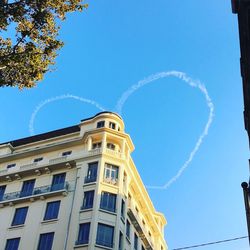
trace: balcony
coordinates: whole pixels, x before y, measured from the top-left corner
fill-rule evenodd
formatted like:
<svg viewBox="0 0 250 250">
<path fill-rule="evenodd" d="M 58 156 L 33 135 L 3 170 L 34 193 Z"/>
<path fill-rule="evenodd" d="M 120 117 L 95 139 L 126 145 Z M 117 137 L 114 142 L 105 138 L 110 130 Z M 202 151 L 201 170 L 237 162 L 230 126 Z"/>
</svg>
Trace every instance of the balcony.
<svg viewBox="0 0 250 250">
<path fill-rule="evenodd" d="M 20 179 L 24 176 L 35 175 L 33 174 L 39 175 L 43 173 L 50 173 L 50 171 L 54 170 L 58 170 L 58 169 L 67 167 L 68 168 L 75 166 L 75 161 L 72 159 L 68 159 L 71 158 L 67 156 L 63 156 L 61 157 L 57 157 L 46 161 L 46 160 L 39 162 L 31 163 L 20 166 L 18 166 L 14 168 L 1 170 L 0 173 L 0 181 L 2 181 L 6 180 L 11 181 L 16 179 Z"/>
<path fill-rule="evenodd" d="M 118 185 L 118 179 L 116 178 L 105 178 L 104 176 L 103 181 L 103 182 L 113 185 Z"/>
<path fill-rule="evenodd" d="M 4 194 L 1 200 L 0 201 L 0 206 L 2 207 L 6 204 L 7 204 L 11 205 L 30 200 L 30 201 L 34 201 L 36 199 L 43 199 L 46 197 L 50 197 L 58 195 L 62 195 L 66 196 L 68 192 L 69 186 L 69 184 L 70 183 L 66 182 L 61 184 L 55 185 L 51 185 L 34 188 L 33 190 L 24 193 L 22 191 Z"/>
<path fill-rule="evenodd" d="M 135 210 L 131 204 L 131 201 L 129 201 L 128 206 L 128 212 L 127 212 L 132 224 L 133 224 L 135 228 L 139 235 L 139 236 L 144 244 L 146 249 L 149 250 L 153 250 L 153 245 L 148 236 L 147 231 L 144 226 L 138 214 Z"/>
<path fill-rule="evenodd" d="M 86 184 L 94 182 L 96 182 L 97 178 L 97 176 L 86 176 L 84 180 L 85 185 Z"/>
</svg>

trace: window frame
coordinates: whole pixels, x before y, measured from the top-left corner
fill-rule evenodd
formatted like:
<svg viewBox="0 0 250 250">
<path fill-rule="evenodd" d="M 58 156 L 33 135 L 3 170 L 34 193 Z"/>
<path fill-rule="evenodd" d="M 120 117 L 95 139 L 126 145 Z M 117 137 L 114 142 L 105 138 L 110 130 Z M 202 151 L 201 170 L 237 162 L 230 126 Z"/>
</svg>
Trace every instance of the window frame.
<svg viewBox="0 0 250 250">
<path fill-rule="evenodd" d="M 51 250 L 53 247 L 54 238 L 55 234 L 54 232 L 46 232 L 48 233 L 44 233 L 40 234 L 38 244 L 37 250 L 42 250 L 46 249 L 47 250 Z M 43 243 L 42 240 L 43 240 L 42 237 L 46 237 L 47 236 L 51 236 L 50 242 L 48 242 L 49 240 L 45 238 L 44 240 L 45 242 Z M 44 245 L 40 245 L 43 244 L 46 244 Z"/>
<path fill-rule="evenodd" d="M 117 194 L 112 193 L 104 191 L 102 191 L 101 196 L 100 205 L 100 209 L 111 212 L 115 213 L 116 211 L 117 195 Z"/>
<path fill-rule="evenodd" d="M 55 201 L 47 202 L 46 207 L 46 209 L 44 215 L 43 221 L 55 220 L 58 219 L 59 212 L 60 210 L 61 200 L 59 200 Z"/>
<path fill-rule="evenodd" d="M 103 121 L 98 121 L 96 127 L 97 128 L 101 128 L 105 127 L 105 120 L 101 120 Z"/>
<path fill-rule="evenodd" d="M 76 240 L 75 245 L 84 245 L 89 243 L 89 239 L 91 223 L 89 222 L 85 222 L 87 223 L 83 223 L 79 224 L 78 234 L 77 241 Z"/>
<path fill-rule="evenodd" d="M 93 208 L 94 201 L 95 191 L 96 190 L 89 190 L 84 192 L 84 196 L 82 205 L 81 210 L 84 210 Z M 91 194 L 93 195 L 91 197 L 90 193 Z M 89 198 L 88 195 L 90 195 L 90 196 Z"/>
<path fill-rule="evenodd" d="M 113 248 L 114 242 L 114 233 L 115 227 L 113 226 L 101 223 L 98 223 L 97 230 L 96 240 L 96 244 L 99 246 L 105 246 L 103 247 Z M 111 235 L 107 235 L 109 234 L 109 230 L 108 232 L 107 229 L 111 230 Z M 101 231 L 102 230 L 104 231 Z M 111 241 L 108 241 L 109 240 Z"/>
<path fill-rule="evenodd" d="M 15 237 L 17 238 L 11 238 L 6 240 L 5 248 L 3 249 L 8 250 L 18 250 L 20 242 L 21 237 L 20 239 L 20 237 Z M 11 244 L 15 244 L 14 246 L 12 245 L 8 245 Z M 14 247 L 16 248 L 13 248 Z"/>
<path fill-rule="evenodd" d="M 16 207 L 14 215 L 12 220 L 11 227 L 24 225 L 25 223 L 28 211 L 29 206 L 17 208 Z"/>
</svg>

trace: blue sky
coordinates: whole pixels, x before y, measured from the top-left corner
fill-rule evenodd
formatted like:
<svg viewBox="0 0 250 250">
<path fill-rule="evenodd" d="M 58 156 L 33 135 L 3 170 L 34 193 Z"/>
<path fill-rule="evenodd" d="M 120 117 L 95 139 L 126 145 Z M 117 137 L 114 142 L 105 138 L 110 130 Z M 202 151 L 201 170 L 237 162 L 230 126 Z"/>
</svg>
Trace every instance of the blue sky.
<svg viewBox="0 0 250 250">
<path fill-rule="evenodd" d="M 55 71 L 46 75 L 45 79 L 34 89 L 21 91 L 5 87 L 0 90 L 1 109 L 0 126 L 0 141 L 4 141 L 29 136 L 29 122 L 32 114 L 39 103 L 53 97 L 70 94 L 96 101 L 109 110 L 115 110 L 116 103 L 121 96 L 130 86 L 155 73 L 172 70 L 182 71 L 194 79 L 198 79 L 204 83 L 215 107 L 215 115 L 208 134 L 193 160 L 181 177 L 166 190 L 148 190 L 156 208 L 164 213 L 168 221 L 165 233 L 169 249 L 201 243 L 247 235 L 243 198 L 240 183 L 248 180 L 248 143 L 243 121 L 243 109 L 242 86 L 239 67 L 239 48 L 237 18 L 231 11 L 231 1 L 217 0 L 204 1 L 196 0 L 159 0 L 155 2 L 145 0 L 110 1 L 89 1 L 89 8 L 85 13 L 71 14 L 63 24 L 60 34 L 66 45 L 59 53 Z M 168 77 L 154 82 L 141 88 L 127 100 L 122 113 L 126 126 L 126 130 L 131 136 L 136 148 L 132 156 L 145 184 L 150 185 L 163 184 L 176 174 L 188 157 L 203 130 L 208 118 L 209 112 L 204 96 L 196 89 L 189 86 L 175 77 Z M 76 100 L 68 98 L 45 105 L 37 115 L 33 125 L 36 134 L 76 124 L 82 119 L 93 115 L 100 111 L 95 107 Z M 203 248 L 209 250 L 248 250 L 248 240 L 242 240 Z"/>
</svg>

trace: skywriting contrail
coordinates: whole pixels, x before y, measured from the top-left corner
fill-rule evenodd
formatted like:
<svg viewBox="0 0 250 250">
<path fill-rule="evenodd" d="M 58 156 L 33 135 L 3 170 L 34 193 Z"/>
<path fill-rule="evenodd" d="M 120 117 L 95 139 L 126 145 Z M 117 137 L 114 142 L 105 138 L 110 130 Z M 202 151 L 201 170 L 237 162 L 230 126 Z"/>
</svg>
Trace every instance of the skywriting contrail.
<svg viewBox="0 0 250 250">
<path fill-rule="evenodd" d="M 183 173 L 188 166 L 189 166 L 200 147 L 204 139 L 208 134 L 209 129 L 213 120 L 214 112 L 214 105 L 212 101 L 204 84 L 197 80 L 194 80 L 182 72 L 176 71 L 165 71 L 167 72 L 162 72 L 151 75 L 148 77 L 131 86 L 129 89 L 124 92 L 118 101 L 116 105 L 115 109 L 117 113 L 122 114 L 122 110 L 125 104 L 129 97 L 142 87 L 155 81 L 159 79 L 169 77 L 171 76 L 180 79 L 191 87 L 196 88 L 204 95 L 207 105 L 209 109 L 209 114 L 207 122 L 203 130 L 190 154 L 188 158 L 173 177 L 164 184 L 162 185 L 148 185 L 147 188 L 152 189 L 166 189 L 176 181 Z M 70 94 L 66 94 L 47 99 L 39 104 L 32 113 L 29 124 L 29 130 L 31 135 L 35 134 L 34 133 L 34 122 L 37 115 L 40 110 L 46 105 L 55 101 L 66 99 L 74 99 L 94 106 L 102 111 L 106 110 L 98 103 L 96 101 L 74 95 Z"/>
<path fill-rule="evenodd" d="M 59 100 L 68 99 L 73 99 L 89 104 L 94 106 L 100 110 L 103 111 L 105 110 L 102 106 L 95 101 L 85 98 L 70 94 L 65 94 L 63 95 L 62 95 L 50 98 L 45 100 L 39 104 L 37 106 L 33 112 L 30 119 L 29 125 L 29 129 L 30 135 L 34 135 L 34 122 L 36 117 L 38 113 L 44 106 L 48 104 Z"/>
<path fill-rule="evenodd" d="M 159 186 L 153 185 L 148 185 L 147 188 L 152 189 L 166 189 L 176 181 L 183 173 L 188 166 L 189 166 L 200 147 L 204 139 L 207 135 L 210 127 L 213 120 L 214 112 L 214 105 L 212 101 L 204 84 L 203 85 L 200 81 L 196 81 L 186 75 L 185 73 L 177 71 L 165 71 L 167 72 L 162 72 L 154 74 L 144 79 L 133 85 L 126 91 L 122 95 L 118 101 L 116 105 L 116 109 L 119 114 L 122 114 L 122 109 L 124 105 L 130 96 L 142 87 L 155 81 L 161 78 L 165 78 L 171 76 L 178 78 L 192 87 L 199 89 L 206 99 L 206 103 L 209 109 L 209 114 L 207 122 L 204 128 L 188 158 L 173 177 L 164 184 L 162 186 L 158 185 Z"/>
</svg>

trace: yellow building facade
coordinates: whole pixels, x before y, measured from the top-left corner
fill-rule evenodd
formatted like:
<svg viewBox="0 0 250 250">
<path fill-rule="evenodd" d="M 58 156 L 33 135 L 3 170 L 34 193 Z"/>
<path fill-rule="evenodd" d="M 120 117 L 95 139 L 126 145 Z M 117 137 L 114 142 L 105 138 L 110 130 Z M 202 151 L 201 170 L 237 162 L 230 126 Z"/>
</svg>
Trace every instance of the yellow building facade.
<svg viewBox="0 0 250 250">
<path fill-rule="evenodd" d="M 166 221 L 164 215 L 156 211 L 153 205 L 130 155 L 135 148 L 130 137 L 124 130 L 124 124 L 120 116 L 111 112 L 102 112 L 93 117 L 81 121 L 78 125 L 0 144 L 0 250 L 70 250 L 74 249 L 83 250 L 101 250 L 105 249 L 126 250 L 166 250 L 167 246 L 164 237 L 164 228 Z"/>
</svg>

